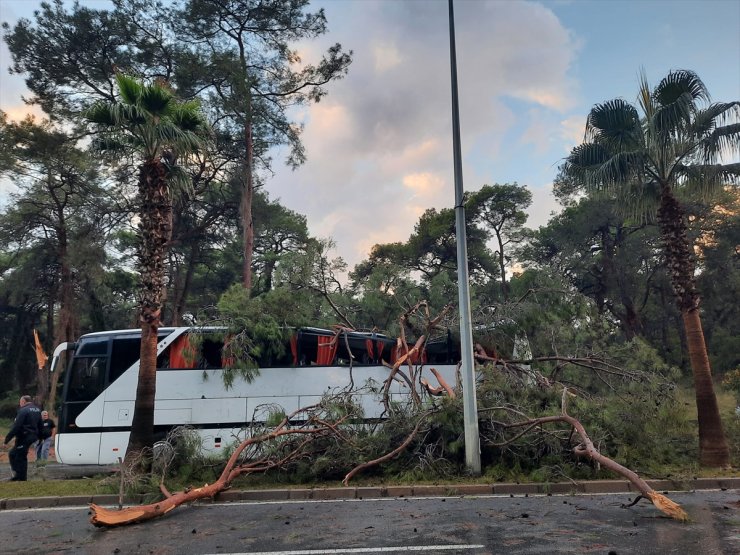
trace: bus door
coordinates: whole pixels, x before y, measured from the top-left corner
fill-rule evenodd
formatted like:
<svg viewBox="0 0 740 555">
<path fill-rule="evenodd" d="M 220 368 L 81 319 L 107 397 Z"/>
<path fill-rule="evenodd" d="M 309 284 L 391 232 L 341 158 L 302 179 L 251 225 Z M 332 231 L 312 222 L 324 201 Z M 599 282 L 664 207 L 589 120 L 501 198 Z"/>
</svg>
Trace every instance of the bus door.
<svg viewBox="0 0 740 555">
<path fill-rule="evenodd" d="M 57 457 L 64 463 L 79 463 L 97 464 L 102 420 L 102 398 L 109 357 L 109 337 L 93 337 L 82 340 L 72 358 L 66 375 L 59 421 L 59 435 L 57 446 Z M 92 406 L 96 398 L 99 402 Z"/>
</svg>

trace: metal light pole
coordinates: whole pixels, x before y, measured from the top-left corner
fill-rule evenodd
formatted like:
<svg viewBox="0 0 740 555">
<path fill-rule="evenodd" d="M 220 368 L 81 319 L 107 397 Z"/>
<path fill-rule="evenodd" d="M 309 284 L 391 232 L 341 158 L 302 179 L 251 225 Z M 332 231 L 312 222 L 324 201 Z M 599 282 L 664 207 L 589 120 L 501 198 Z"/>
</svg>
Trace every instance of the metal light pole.
<svg viewBox="0 0 740 555">
<path fill-rule="evenodd" d="M 448 0 L 449 8 L 450 44 L 452 99 L 452 119 L 454 166 L 455 204 L 457 249 L 458 275 L 458 289 L 460 316 L 460 336 L 461 344 L 465 442 L 466 463 L 470 472 L 478 476 L 481 472 L 479 431 L 478 424 L 474 365 L 473 354 L 471 312 L 470 307 L 469 280 L 463 187 L 458 95 L 453 0 Z"/>
</svg>

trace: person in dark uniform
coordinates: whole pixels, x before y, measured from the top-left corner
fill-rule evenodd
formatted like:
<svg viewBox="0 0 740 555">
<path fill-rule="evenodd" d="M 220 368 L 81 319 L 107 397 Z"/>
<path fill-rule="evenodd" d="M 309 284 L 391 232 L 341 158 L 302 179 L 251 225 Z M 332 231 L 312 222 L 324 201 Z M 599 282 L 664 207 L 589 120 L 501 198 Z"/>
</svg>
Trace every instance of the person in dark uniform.
<svg viewBox="0 0 740 555">
<path fill-rule="evenodd" d="M 41 411 L 32 401 L 31 396 L 25 395 L 20 398 L 19 404 L 20 408 L 13 424 L 4 441 L 6 445 L 15 437 L 15 445 L 9 452 L 8 456 L 13 474 L 11 481 L 27 481 L 27 457 L 29 448 L 37 441 L 41 422 Z"/>
</svg>

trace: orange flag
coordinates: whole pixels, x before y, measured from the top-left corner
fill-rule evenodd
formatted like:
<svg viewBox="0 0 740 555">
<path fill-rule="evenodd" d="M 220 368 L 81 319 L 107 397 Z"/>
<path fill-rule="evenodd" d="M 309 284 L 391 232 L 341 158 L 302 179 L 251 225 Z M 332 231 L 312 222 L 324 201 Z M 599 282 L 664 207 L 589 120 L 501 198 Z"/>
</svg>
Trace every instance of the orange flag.
<svg viewBox="0 0 740 555">
<path fill-rule="evenodd" d="M 38 367 L 39 369 L 43 369 L 48 359 L 48 357 L 45 353 L 41 344 L 37 330 L 34 329 L 34 333 L 35 351 Z"/>
</svg>

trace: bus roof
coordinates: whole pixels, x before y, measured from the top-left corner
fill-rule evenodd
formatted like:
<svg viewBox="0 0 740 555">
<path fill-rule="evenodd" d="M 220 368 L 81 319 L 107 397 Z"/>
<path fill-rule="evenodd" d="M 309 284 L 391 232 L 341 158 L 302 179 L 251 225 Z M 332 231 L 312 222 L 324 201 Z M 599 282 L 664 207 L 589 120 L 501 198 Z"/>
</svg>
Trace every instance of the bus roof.
<svg viewBox="0 0 740 555">
<path fill-rule="evenodd" d="M 141 328 L 133 328 L 131 329 L 126 329 L 110 330 L 86 333 L 81 336 L 80 339 L 89 338 L 125 335 L 141 335 Z M 227 329 L 223 327 L 207 326 L 197 327 L 183 326 L 189 330 L 218 331 L 224 331 Z M 158 331 L 161 334 L 169 334 L 180 328 L 174 327 L 160 327 Z"/>
</svg>

